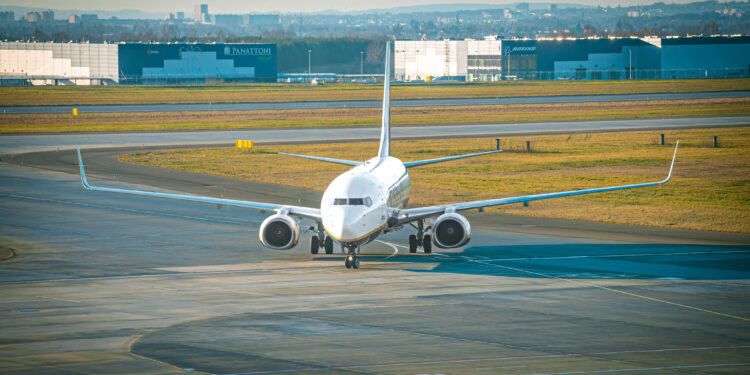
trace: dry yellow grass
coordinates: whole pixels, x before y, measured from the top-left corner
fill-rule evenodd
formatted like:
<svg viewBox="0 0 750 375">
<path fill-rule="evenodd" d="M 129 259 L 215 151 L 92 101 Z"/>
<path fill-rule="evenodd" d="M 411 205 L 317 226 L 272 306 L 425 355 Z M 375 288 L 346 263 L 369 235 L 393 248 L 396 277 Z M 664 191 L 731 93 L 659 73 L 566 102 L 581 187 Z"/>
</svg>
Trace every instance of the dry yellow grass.
<svg viewBox="0 0 750 375">
<path fill-rule="evenodd" d="M 509 152 L 411 169 L 413 188 L 411 203 L 416 206 L 512 196 L 660 180 L 666 175 L 673 147 L 658 145 L 658 134 L 663 132 L 671 145 L 677 138 L 681 139 L 673 180 L 666 186 L 532 202 L 529 208 L 518 204 L 490 208 L 486 212 L 687 229 L 750 233 L 750 128 L 717 129 L 587 134 L 504 138 L 502 147 Z M 120 160 L 148 165 L 322 191 L 334 177 L 347 169 L 343 166 L 276 155 L 280 151 L 355 160 L 363 160 L 376 154 L 376 142 L 310 145 L 261 146 L 254 152 L 244 152 L 229 148 L 196 149 L 122 155 Z M 494 139 L 459 139 L 447 140 L 399 141 L 392 146 L 395 156 L 405 161 L 483 151 L 494 147 Z M 512 152 L 524 148 L 527 139 L 532 141 L 533 153 Z M 720 148 L 710 148 L 712 135 L 719 136 Z"/>
<path fill-rule="evenodd" d="M 32 133 L 55 132 L 178 130 L 335 126 L 353 126 L 376 125 L 380 123 L 381 110 L 377 108 L 367 109 L 338 109 L 267 111 L 137 113 L 83 114 L 76 117 L 68 114 L 32 115 L 0 115 L 0 133 Z M 401 124 L 502 122 L 626 118 L 742 114 L 750 113 L 750 98 L 726 98 L 687 100 L 592 103 L 477 106 L 398 108 L 392 110 L 392 122 L 397 125 Z"/>
<path fill-rule="evenodd" d="M 382 84 L 332 84 L 314 87 L 307 84 L 269 84 L 190 85 L 182 86 L 144 86 L 134 85 L 112 86 L 0 87 L 0 105 L 49 105 L 195 103 L 277 102 L 283 101 L 356 100 L 379 100 L 382 96 Z M 605 94 L 746 90 L 750 89 L 750 79 L 690 79 L 684 80 L 565 81 L 506 81 L 490 83 L 455 84 L 444 85 L 432 84 L 395 84 L 391 91 L 392 99 L 498 97 Z"/>
</svg>

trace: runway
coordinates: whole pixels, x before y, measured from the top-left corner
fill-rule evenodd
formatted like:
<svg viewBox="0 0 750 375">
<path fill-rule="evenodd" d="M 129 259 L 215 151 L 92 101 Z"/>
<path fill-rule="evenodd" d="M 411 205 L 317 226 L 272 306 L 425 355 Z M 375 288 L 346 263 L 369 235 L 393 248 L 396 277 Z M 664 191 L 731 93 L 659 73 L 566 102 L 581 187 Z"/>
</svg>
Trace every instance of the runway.
<svg viewBox="0 0 750 375">
<path fill-rule="evenodd" d="M 266 110 L 366 108 L 378 108 L 382 106 L 382 100 L 349 100 L 347 101 L 316 101 L 282 102 L 224 103 L 149 104 L 127 104 L 27 106 L 0 106 L 0 113 L 7 114 L 69 114 L 73 108 L 78 108 L 79 113 L 175 112 L 190 111 L 243 111 Z M 718 92 L 655 93 L 598 95 L 568 95 L 546 96 L 478 98 L 451 98 L 391 100 L 391 107 L 429 107 L 452 106 L 477 106 L 523 104 L 548 104 L 571 103 L 639 101 L 660 100 L 712 99 L 725 98 L 744 98 L 750 96 L 750 91 L 724 91 Z"/>
<path fill-rule="evenodd" d="M 104 133 L 80 133 L 29 135 L 8 135 L 0 136 L 0 154 L 12 154 L 63 149 L 72 149 L 79 145 L 84 148 L 131 147 L 210 145 L 231 145 L 238 139 L 253 140 L 258 143 L 297 142 L 325 142 L 329 141 L 378 140 L 380 133 L 380 126 L 337 127 L 200 131 L 144 132 Z M 415 139 L 449 137 L 496 137 L 520 135 L 640 130 L 745 126 L 750 125 L 750 115 L 714 116 L 632 119 L 499 123 L 426 125 L 404 125 L 394 126 L 392 130 L 394 139 Z"/>
<path fill-rule="evenodd" d="M 83 191 L 71 150 L 13 157 L 13 163 L 0 162 L 0 244 L 14 250 L 16 256 L 0 263 L 0 287 L 3 291 L 0 330 L 3 373 L 76 373 L 357 374 L 449 373 L 460 374 L 557 374 L 658 373 L 743 374 L 750 370 L 750 236 L 492 215 L 471 213 L 473 236 L 469 247 L 430 254 L 404 254 L 407 232 L 401 231 L 365 248 L 361 270 L 346 270 L 341 254 L 310 256 L 307 233 L 294 251 L 273 251 L 262 248 L 257 241 L 258 225 L 268 214 L 236 208 Z M 91 180 L 103 185 L 149 189 L 168 189 L 200 194 L 317 205 L 320 193 L 117 163 L 117 151 L 87 150 L 86 160 Z M 40 142 L 33 137 L 16 138 L 12 151 L 63 148 L 77 135 Z M 171 133 L 151 133 L 152 144 L 173 141 Z M 88 146 L 120 141 L 118 134 L 108 141 L 91 134 Z"/>
</svg>

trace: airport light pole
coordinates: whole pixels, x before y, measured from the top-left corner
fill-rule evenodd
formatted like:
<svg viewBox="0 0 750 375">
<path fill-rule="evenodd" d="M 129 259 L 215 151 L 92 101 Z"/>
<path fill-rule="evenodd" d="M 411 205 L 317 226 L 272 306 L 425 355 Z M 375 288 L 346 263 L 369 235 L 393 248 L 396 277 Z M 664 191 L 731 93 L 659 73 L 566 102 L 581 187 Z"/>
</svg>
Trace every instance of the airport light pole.
<svg viewBox="0 0 750 375">
<path fill-rule="evenodd" d="M 311 49 L 309 49 L 308 52 L 308 74 L 311 74 Z"/>
<path fill-rule="evenodd" d="M 360 75 L 364 74 L 363 73 L 363 57 L 364 51 L 360 51 L 361 58 L 360 61 L 361 59 L 360 70 Z"/>
</svg>

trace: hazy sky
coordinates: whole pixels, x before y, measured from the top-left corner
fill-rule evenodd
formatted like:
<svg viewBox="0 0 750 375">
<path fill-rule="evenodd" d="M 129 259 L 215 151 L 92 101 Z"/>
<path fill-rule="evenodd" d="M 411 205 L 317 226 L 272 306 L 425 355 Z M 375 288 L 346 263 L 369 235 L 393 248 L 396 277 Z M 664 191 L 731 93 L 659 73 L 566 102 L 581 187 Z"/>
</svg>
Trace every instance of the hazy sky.
<svg viewBox="0 0 750 375">
<path fill-rule="evenodd" d="M 180 11 L 191 12 L 194 4 L 201 3 L 208 3 L 209 13 L 239 13 L 276 11 L 281 12 L 309 12 L 333 9 L 347 11 L 401 6 L 454 3 L 469 3 L 504 4 L 521 1 L 475 0 L 440 0 L 436 1 L 420 0 L 381 0 L 377 1 L 367 0 L 286 0 L 263 1 L 253 0 L 248 1 L 228 0 L 197 0 L 193 1 L 175 0 L 114 0 L 0 0 L 0 5 L 11 5 L 60 9 L 80 9 L 103 10 L 137 9 L 148 12 L 167 12 Z M 646 4 L 656 2 L 652 0 L 573 0 L 565 2 L 592 5 L 602 5 L 606 6 Z M 696 0 L 664 0 L 665 3 L 688 3 Z M 529 2 L 537 2 L 533 0 L 525 0 Z M 555 2 L 550 0 L 541 2 Z"/>
</svg>

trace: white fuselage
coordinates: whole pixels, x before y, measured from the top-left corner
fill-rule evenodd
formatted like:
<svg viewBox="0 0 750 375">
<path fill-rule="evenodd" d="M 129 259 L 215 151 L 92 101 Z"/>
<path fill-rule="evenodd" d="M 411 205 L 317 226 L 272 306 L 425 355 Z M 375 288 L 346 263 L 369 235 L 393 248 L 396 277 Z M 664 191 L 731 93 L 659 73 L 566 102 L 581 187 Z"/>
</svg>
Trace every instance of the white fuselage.
<svg viewBox="0 0 750 375">
<path fill-rule="evenodd" d="M 409 176 L 405 167 L 401 161 L 392 157 L 375 157 L 358 166 L 354 167 L 333 180 L 324 193 L 321 202 L 322 225 L 328 235 L 338 243 L 349 246 L 357 246 L 365 244 L 373 240 L 386 228 L 388 220 L 393 210 L 402 207 L 407 203 L 411 187 Z"/>
</svg>

